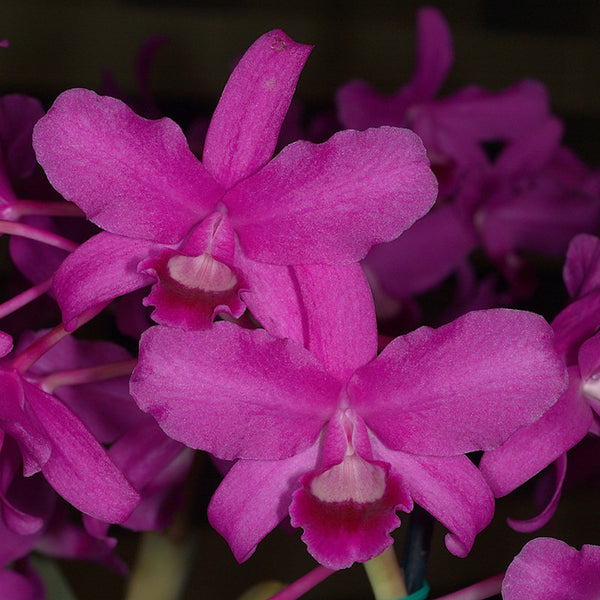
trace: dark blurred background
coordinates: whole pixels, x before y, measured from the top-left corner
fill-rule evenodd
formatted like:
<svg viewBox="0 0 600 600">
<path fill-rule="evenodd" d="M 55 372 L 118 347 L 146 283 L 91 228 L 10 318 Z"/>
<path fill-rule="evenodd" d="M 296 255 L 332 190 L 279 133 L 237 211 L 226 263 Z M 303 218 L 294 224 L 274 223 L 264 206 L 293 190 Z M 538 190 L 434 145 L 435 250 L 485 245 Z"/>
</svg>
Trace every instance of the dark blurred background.
<svg viewBox="0 0 600 600">
<path fill-rule="evenodd" d="M 49 100 L 66 88 L 80 86 L 98 89 L 103 69 L 110 68 L 124 92 L 135 93 L 133 61 L 139 46 L 150 36 L 161 32 L 171 39 L 159 52 L 152 68 L 152 89 L 161 102 L 214 104 L 228 75 L 232 62 L 260 35 L 271 28 L 281 28 L 298 41 L 316 46 L 300 80 L 297 96 L 312 105 L 329 105 L 338 86 L 353 77 L 366 78 L 381 90 L 391 92 L 407 80 L 413 67 L 416 8 L 426 3 L 413 0 L 263 0 L 2 0 L 0 7 L 0 36 L 10 40 L 10 48 L 1 53 L 0 91 L 7 92 L 21 91 Z M 475 82 L 495 91 L 524 77 L 538 78 L 549 87 L 555 111 L 574 125 L 567 132 L 567 142 L 577 138 L 585 160 L 600 158 L 591 134 L 600 117 L 600 3 L 596 0 L 449 0 L 432 2 L 446 14 L 455 39 L 455 64 L 445 90 L 450 91 Z"/>
</svg>

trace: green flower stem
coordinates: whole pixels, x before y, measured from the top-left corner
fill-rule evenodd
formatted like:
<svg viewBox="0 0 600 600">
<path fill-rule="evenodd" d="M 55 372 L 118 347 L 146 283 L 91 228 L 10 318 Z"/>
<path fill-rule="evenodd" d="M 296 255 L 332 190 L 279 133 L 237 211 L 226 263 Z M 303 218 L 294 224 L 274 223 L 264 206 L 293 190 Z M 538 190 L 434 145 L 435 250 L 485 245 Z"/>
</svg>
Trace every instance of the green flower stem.
<svg viewBox="0 0 600 600">
<path fill-rule="evenodd" d="M 399 566 L 393 545 L 380 555 L 363 564 L 364 566 L 372 588 L 376 600 L 397 600 L 405 597 L 408 595 L 405 583 L 403 571 Z"/>
<path fill-rule="evenodd" d="M 188 576 L 191 553 L 191 544 L 187 536 L 170 536 L 165 533 L 147 532 L 143 534 L 135 565 L 128 582 L 125 600 L 177 600 L 181 595 Z"/>
</svg>

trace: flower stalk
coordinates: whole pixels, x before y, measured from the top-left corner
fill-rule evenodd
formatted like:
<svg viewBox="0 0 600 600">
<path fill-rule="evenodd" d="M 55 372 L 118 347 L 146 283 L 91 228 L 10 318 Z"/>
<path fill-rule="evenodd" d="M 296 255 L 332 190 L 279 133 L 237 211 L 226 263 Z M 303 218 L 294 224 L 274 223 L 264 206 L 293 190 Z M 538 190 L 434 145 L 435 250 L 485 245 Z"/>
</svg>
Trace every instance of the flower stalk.
<svg viewBox="0 0 600 600">
<path fill-rule="evenodd" d="M 408 594 L 403 572 L 398 563 L 396 555 L 392 545 L 380 555 L 364 563 L 364 566 L 376 600 L 397 600 L 406 597 Z"/>
</svg>

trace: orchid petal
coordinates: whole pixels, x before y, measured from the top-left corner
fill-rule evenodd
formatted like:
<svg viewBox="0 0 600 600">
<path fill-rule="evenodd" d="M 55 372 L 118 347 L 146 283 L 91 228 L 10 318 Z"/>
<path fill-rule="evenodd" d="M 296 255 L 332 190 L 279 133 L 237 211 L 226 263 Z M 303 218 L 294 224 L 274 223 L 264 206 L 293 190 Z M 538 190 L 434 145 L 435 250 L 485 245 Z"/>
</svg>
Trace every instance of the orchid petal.
<svg viewBox="0 0 600 600">
<path fill-rule="evenodd" d="M 520 532 L 527 533 L 535 531 L 546 525 L 554 515 L 558 506 L 561 497 L 563 484 L 565 479 L 567 467 L 567 455 L 563 453 L 553 464 L 555 469 L 554 484 L 552 494 L 541 512 L 532 518 L 525 520 L 519 520 L 511 518 L 507 518 L 508 525 L 514 530 Z"/>
<path fill-rule="evenodd" d="M 505 149 L 497 158 L 495 165 L 499 172 L 511 176 L 515 176 L 541 169 L 559 146 L 564 127 L 561 121 L 554 117 L 549 117 L 543 124 L 527 135 L 519 138 L 509 145 Z"/>
<path fill-rule="evenodd" d="M 278 337 L 289 337 L 305 347 L 317 357 L 327 372 L 345 382 L 355 369 L 370 361 L 376 355 L 377 343 L 376 324 L 372 298 L 367 280 L 359 265 L 303 265 L 289 268 L 257 263 L 246 258 L 243 263 L 251 268 L 250 289 L 243 296 L 250 310 L 269 332 Z M 335 293 L 335 290 L 344 290 L 343 294 Z M 353 340 L 349 347 L 348 343 L 349 338 Z"/>
<path fill-rule="evenodd" d="M 413 453 L 446 456 L 493 448 L 501 444 L 517 429 L 538 419 L 555 402 L 565 386 L 565 371 L 552 346 L 552 331 L 543 318 L 535 314 L 505 309 L 497 309 L 470 313 L 436 330 L 424 327 L 391 342 L 376 360 L 358 370 L 349 383 L 348 389 L 351 405 L 364 419 L 368 427 L 390 448 Z"/>
<path fill-rule="evenodd" d="M 234 464 L 213 496 L 208 509 L 208 516 L 211 524 L 228 542 L 237 560 L 242 563 L 252 555 L 257 545 L 287 514 L 293 491 L 300 485 L 299 480 L 302 474 L 316 467 L 318 452 L 318 444 L 314 444 L 300 453 L 287 459 L 276 461 L 260 461 L 240 460 Z"/>
<path fill-rule="evenodd" d="M 565 360 L 567 365 L 576 365 L 579 348 L 583 343 L 597 332 L 600 324 L 600 293 L 591 293 L 571 303 L 556 316 L 551 325 L 556 334 L 555 349 Z"/>
<path fill-rule="evenodd" d="M 504 600 L 562 600 L 593 600 L 600 595 L 600 546 L 585 545 L 578 551 L 564 542 L 551 538 L 537 538 L 528 542 L 508 567 L 502 586 L 502 596 Z"/>
<path fill-rule="evenodd" d="M 140 360 L 132 375 L 130 390 L 141 409 L 152 414 L 169 436 L 191 447 L 208 451 L 221 459 L 246 458 L 269 460 L 287 458 L 305 449 L 314 442 L 334 409 L 340 392 L 341 384 L 325 372 L 314 357 L 305 349 L 289 340 L 273 338 L 262 330 L 246 330 L 228 322 L 218 322 L 211 329 L 190 332 L 155 326 L 143 334 L 140 344 Z"/>
<path fill-rule="evenodd" d="M 77 250 L 67 257 L 57 272 L 54 279 L 54 290 L 63 314 L 63 320 L 67 330 L 73 327 L 77 316 L 87 309 L 102 303 L 107 303 L 119 296 L 153 283 L 153 277 L 137 272 L 137 264 L 157 246 L 153 242 L 138 240 L 101 232 L 80 246 Z"/>
<path fill-rule="evenodd" d="M 437 183 L 431 171 L 421 142 L 417 136 L 408 130 L 383 127 L 360 132 L 350 130 L 339 132 L 322 145 L 301 141 L 288 146 L 257 174 L 241 182 L 224 196 L 224 200 L 244 252 L 254 261 L 278 264 L 319 264 L 346 263 L 361 260 L 373 244 L 394 239 L 429 210 L 436 198 Z"/>
<path fill-rule="evenodd" d="M 178 243 L 193 225 L 213 210 L 223 191 L 188 148 L 184 134 L 174 122 L 166 118 L 151 122 L 138 116 L 126 105 L 117 99 L 99 96 L 89 90 L 73 89 L 62 93 L 48 112 L 35 126 L 33 139 L 37 157 L 53 186 L 67 199 L 77 204 L 95 224 L 113 233 L 165 243 Z"/>
<path fill-rule="evenodd" d="M 433 7 L 426 6 L 419 9 L 417 16 L 417 38 L 415 71 L 412 79 L 406 87 L 410 87 L 416 101 L 421 100 L 427 100 L 433 98 L 441 88 L 451 68 L 453 61 L 453 46 L 451 33 L 442 12 Z"/>
<path fill-rule="evenodd" d="M 292 98 L 298 78 L 312 47 L 295 42 L 281 30 L 273 30 L 260 37 L 246 52 L 235 68 L 228 81 L 213 115 L 206 137 L 203 154 L 204 165 L 220 184 L 228 188 L 260 169 L 270 160 L 275 149 L 280 128 Z"/>
<path fill-rule="evenodd" d="M 567 252 L 563 275 L 564 281 L 570 296 L 574 299 L 578 299 L 591 292 L 600 289 L 600 240 L 595 236 L 587 234 L 579 234 L 572 239 Z"/>
<path fill-rule="evenodd" d="M 570 367 L 569 371 L 570 379 L 568 388 L 554 405 L 537 421 L 516 431 L 501 447 L 483 453 L 479 466 L 495 496 L 501 497 L 516 489 L 573 447 L 586 435 L 592 422 L 593 414 L 587 401 L 580 391 L 581 381 L 576 367 Z"/>
<path fill-rule="evenodd" d="M 446 457 L 416 456 L 386 448 L 378 439 L 372 439 L 374 457 L 385 461 L 391 465 L 391 472 L 399 478 L 400 484 L 411 498 L 450 530 L 445 539 L 448 550 L 457 556 L 464 557 L 469 553 L 476 535 L 486 527 L 492 519 L 494 511 L 494 499 L 485 481 L 473 463 L 465 456 Z"/>
<path fill-rule="evenodd" d="M 402 298 L 430 290 L 451 274 L 477 245 L 477 240 L 472 228 L 468 227 L 453 205 L 445 204 L 436 207 L 396 239 L 388 243 L 374 246 L 364 260 L 364 264 L 376 277 L 383 291 L 395 298 Z"/>
<path fill-rule="evenodd" d="M 52 443 L 52 451 L 48 459 L 42 466 L 42 472 L 53 488 L 69 502 L 83 512 L 104 521 L 115 523 L 125 520 L 139 501 L 139 496 L 108 456 L 106 452 L 81 421 L 56 398 L 27 382 L 23 382 L 28 407 L 45 434 Z"/>
</svg>

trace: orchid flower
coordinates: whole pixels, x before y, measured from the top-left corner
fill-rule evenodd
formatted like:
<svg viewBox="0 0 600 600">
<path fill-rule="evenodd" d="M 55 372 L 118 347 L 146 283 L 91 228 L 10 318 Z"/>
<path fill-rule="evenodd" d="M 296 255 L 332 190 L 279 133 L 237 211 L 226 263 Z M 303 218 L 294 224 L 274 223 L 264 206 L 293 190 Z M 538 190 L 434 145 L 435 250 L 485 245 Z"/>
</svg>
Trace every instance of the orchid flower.
<svg viewBox="0 0 600 600">
<path fill-rule="evenodd" d="M 137 116 L 119 100 L 99 96 L 86 90 L 65 91 L 33 131 L 36 155 L 53 186 L 67 199 L 77 204 L 95 224 L 105 229 L 71 254 L 56 273 L 54 287 L 67 328 L 83 310 L 152 283 L 152 290 L 145 302 L 155 307 L 152 317 L 158 323 L 190 329 L 207 327 L 216 315 L 225 312 L 237 318 L 245 311 L 244 291 L 254 287 L 248 282 L 271 277 L 270 265 L 345 264 L 359 261 L 374 243 L 393 239 L 431 208 L 438 188 L 418 137 L 406 130 L 387 127 L 360 132 L 343 130 L 321 145 L 300 141 L 286 147 L 271 161 L 279 130 L 310 47 L 293 41 L 281 31 L 273 31 L 260 37 L 239 61 L 228 82 L 209 126 L 201 163 L 192 154 L 180 129 L 167 118 L 152 122 Z M 270 302 L 253 291 L 253 299 L 258 304 Z"/>
<path fill-rule="evenodd" d="M 337 569 L 375 557 L 393 542 L 388 534 L 400 524 L 395 509 L 410 511 L 415 500 L 450 529 L 446 542 L 451 552 L 465 557 L 477 533 L 487 525 L 493 514 L 493 500 L 488 487 L 466 453 L 496 447 L 518 428 L 535 420 L 553 404 L 564 385 L 564 370 L 552 348 L 550 329 L 540 316 L 516 311 L 500 310 L 472 313 L 435 331 L 426 327 L 392 341 L 376 359 L 376 328 L 352 338 L 350 328 L 336 341 L 314 346 L 316 356 L 292 339 L 274 338 L 264 330 L 246 330 L 228 322 L 215 323 L 210 330 L 187 331 L 159 326 L 148 329 L 141 338 L 139 363 L 132 375 L 131 392 L 141 408 L 153 415 L 171 437 L 222 459 L 237 460 L 214 495 L 209 508 L 210 522 L 228 541 L 238 561 L 249 558 L 259 541 L 289 513 L 293 525 L 302 527 L 309 552 L 326 567 Z M 349 338 L 355 340 L 351 351 L 347 351 Z"/>
<path fill-rule="evenodd" d="M 518 431 L 499 448 L 484 453 L 479 465 L 494 494 L 499 497 L 506 495 L 530 479 L 557 459 L 559 474 L 551 500 L 539 516 L 527 521 L 508 521 L 514 528 L 524 531 L 532 531 L 544 525 L 553 515 L 559 500 L 566 467 L 566 452 L 579 443 L 588 432 L 599 433 L 600 393 L 598 382 L 600 375 L 600 303 L 600 291 L 598 275 L 600 271 L 600 240 L 593 236 L 582 234 L 573 239 L 568 250 L 564 271 L 564 279 L 573 300 L 551 323 L 555 333 L 555 348 L 566 364 L 569 376 L 569 385 L 554 406 L 538 421 Z"/>
</svg>

